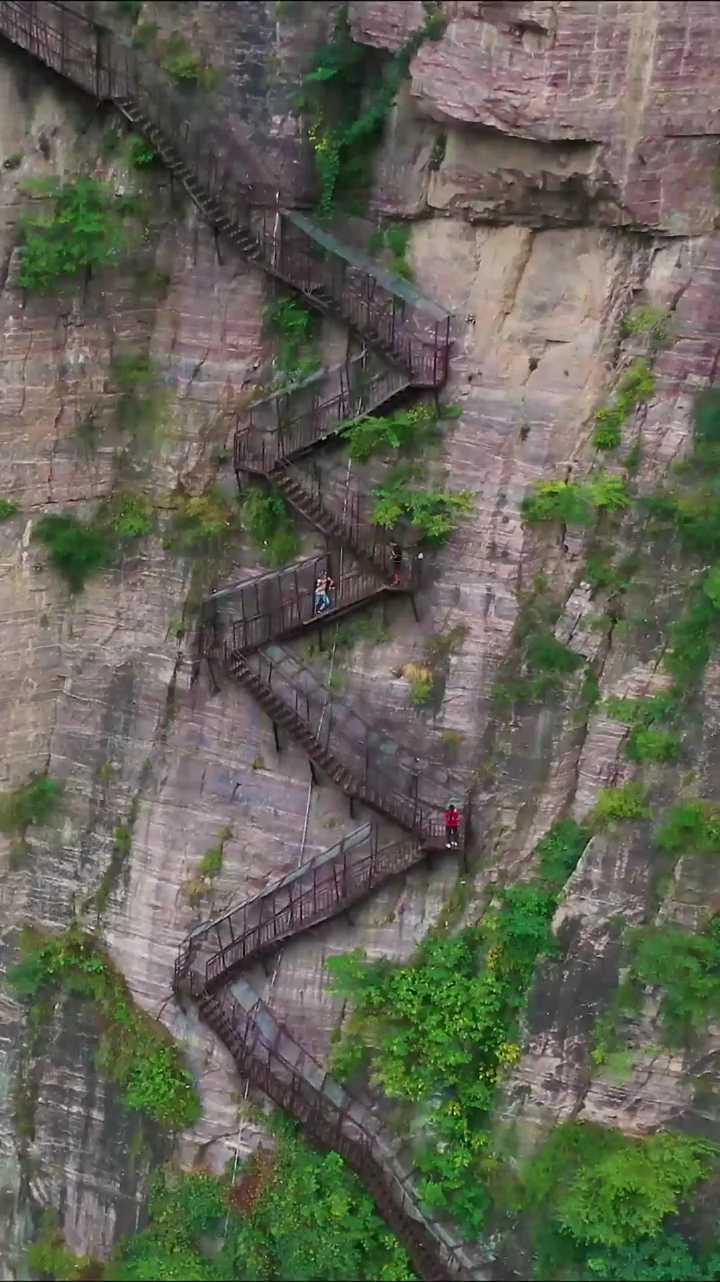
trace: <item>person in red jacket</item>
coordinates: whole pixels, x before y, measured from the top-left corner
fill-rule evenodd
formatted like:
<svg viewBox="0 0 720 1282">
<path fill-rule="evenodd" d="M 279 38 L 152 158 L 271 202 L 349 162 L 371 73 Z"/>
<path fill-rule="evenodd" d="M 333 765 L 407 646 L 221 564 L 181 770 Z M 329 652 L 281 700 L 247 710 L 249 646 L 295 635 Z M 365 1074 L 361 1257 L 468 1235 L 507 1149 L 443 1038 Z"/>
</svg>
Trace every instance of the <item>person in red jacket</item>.
<svg viewBox="0 0 720 1282">
<path fill-rule="evenodd" d="M 446 834 L 446 845 L 448 849 L 455 849 L 459 848 L 459 829 L 462 817 L 454 802 L 450 801 L 445 812 Z"/>
</svg>

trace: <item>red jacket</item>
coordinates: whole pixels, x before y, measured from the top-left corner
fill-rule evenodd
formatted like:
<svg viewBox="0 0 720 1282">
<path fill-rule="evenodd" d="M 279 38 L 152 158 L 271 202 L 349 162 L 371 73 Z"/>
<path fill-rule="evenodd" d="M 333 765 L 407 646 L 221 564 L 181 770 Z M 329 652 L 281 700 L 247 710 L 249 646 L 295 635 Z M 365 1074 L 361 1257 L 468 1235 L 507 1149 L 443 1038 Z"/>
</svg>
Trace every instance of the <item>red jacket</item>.
<svg viewBox="0 0 720 1282">
<path fill-rule="evenodd" d="M 461 820 L 461 812 L 456 809 L 446 809 L 445 814 L 445 823 L 448 828 L 458 828 Z"/>
</svg>

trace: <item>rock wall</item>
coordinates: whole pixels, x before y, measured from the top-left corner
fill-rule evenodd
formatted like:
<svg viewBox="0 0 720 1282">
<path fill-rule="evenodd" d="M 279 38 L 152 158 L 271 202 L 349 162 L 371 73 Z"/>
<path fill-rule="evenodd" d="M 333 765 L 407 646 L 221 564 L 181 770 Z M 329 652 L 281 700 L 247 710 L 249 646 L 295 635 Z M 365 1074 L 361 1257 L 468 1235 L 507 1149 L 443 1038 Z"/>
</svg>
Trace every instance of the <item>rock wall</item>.
<svg viewBox="0 0 720 1282">
<path fill-rule="evenodd" d="M 637 299 L 673 310 L 673 343 L 657 358 L 657 391 L 624 431 L 643 444 L 637 491 L 650 491 L 686 446 L 694 391 L 714 379 L 718 360 L 715 91 L 710 59 L 718 5 L 578 3 L 447 3 L 447 30 L 417 52 L 378 158 L 371 211 L 414 218 L 410 256 L 418 287 L 453 310 L 455 340 L 446 399 L 462 404 L 463 417 L 448 427 L 438 465 L 474 493 L 475 507 L 446 552 L 427 557 L 418 625 L 401 602 L 386 608 L 387 643 L 357 645 L 341 668 L 347 696 L 430 758 L 445 759 L 444 731 L 460 734 L 462 762 L 474 784 L 471 916 L 498 883 L 522 876 L 537 838 L 566 809 L 584 815 L 603 785 L 625 777 L 621 726 L 562 701 L 501 717 L 491 699 L 524 595 L 542 571 L 565 608 L 557 630 L 596 662 L 602 693 L 638 693 L 657 681 L 664 636 L 648 619 L 676 616 L 685 588 L 671 549 L 649 549 L 630 594 L 624 631 L 602 619 L 604 602 L 582 586 L 583 542 L 525 529 L 519 505 L 532 480 L 586 471 L 593 414 L 633 347 L 621 342 L 620 319 Z M 27 862 L 2 872 L 2 964 L 12 957 L 24 921 L 61 928 L 86 904 L 110 864 L 113 827 L 134 815 L 132 852 L 97 924 L 138 1001 L 181 1039 L 201 1084 L 204 1119 L 176 1145 L 181 1159 L 214 1167 L 252 1146 L 258 1130 L 243 1114 L 244 1089 L 221 1046 L 169 999 L 174 951 L 190 924 L 261 886 L 354 826 L 342 797 L 326 782 L 312 788 L 306 760 L 290 743 L 277 756 L 269 727 L 248 695 L 228 683 L 214 696 L 202 680 L 191 687 L 185 646 L 176 640 L 193 570 L 154 536 L 71 600 L 30 536 L 37 514 L 70 507 L 83 514 L 121 482 L 112 434 L 89 456 L 76 432 L 89 407 L 112 410 L 111 358 L 122 347 L 146 346 L 161 367 L 170 395 L 159 437 L 125 463 L 162 508 L 180 485 L 197 494 L 221 470 L 224 430 L 216 405 L 246 395 L 263 372 L 262 308 L 269 292 L 265 280 L 212 237 L 160 174 L 147 180 L 152 210 L 142 261 L 32 302 L 18 289 L 15 223 L 24 201 L 17 179 L 92 165 L 122 185 L 137 180 L 100 153 L 106 118 L 59 81 L 2 47 L 0 152 L 21 162 L 0 172 L 3 277 L 0 495 L 16 498 L 23 514 L 0 526 L 0 607 L 9 643 L 0 683 L 6 787 L 45 767 L 65 785 L 60 821 L 33 833 Z M 140 1157 L 134 1124 L 91 1066 L 95 1031 L 87 1010 L 59 1007 L 41 1054 L 30 1056 L 20 1008 L 3 989 L 1 1011 L 2 1277 L 22 1276 L 22 1249 L 40 1207 L 55 1206 L 72 1249 L 101 1255 L 140 1215 L 148 1164 L 164 1150 L 157 1137 Z M 647 824 L 591 843 L 557 919 L 567 946 L 565 961 L 540 976 L 530 1009 L 528 1050 L 507 1089 L 505 1113 L 529 1139 L 553 1118 L 582 1114 L 642 1130 L 672 1119 L 705 1126 L 692 1101 L 691 1075 L 712 1075 L 712 1040 L 694 1065 L 664 1054 L 639 1053 L 631 1082 L 617 1085 L 589 1072 L 588 1031 L 618 979 L 617 920 L 648 921 L 659 905 Z M 322 1056 L 343 1013 L 327 991 L 324 957 L 349 947 L 403 959 L 443 913 L 459 871 L 449 856 L 386 887 L 356 913 L 286 947 L 256 986 L 307 1045 Z M 287 93 L 313 27 L 304 25 L 305 5 L 184 5 L 250 91 L 253 129 L 289 139 L 294 131 L 257 67 L 271 37 L 280 41 Z M 436 714 L 409 710 L 401 669 L 436 632 L 465 626 L 464 644 L 449 659 L 442 706 Z M 422 5 L 374 0 L 349 7 L 355 38 L 394 51 L 424 19 Z M 713 873 L 684 860 L 662 911 L 697 921 Z M 703 730 L 693 747 L 699 790 L 711 794 L 715 749 L 714 668 L 706 677 Z M 192 909 L 183 888 L 224 828 L 232 830 L 211 898 Z M 17 1134 L 16 1086 L 30 1075 L 37 1101 L 30 1134 Z M 618 549 L 644 550 L 644 523 L 632 513 L 614 537 Z M 262 569 L 244 540 L 224 570 L 236 578 Z M 659 767 L 650 784 L 663 805 L 677 785 L 671 770 Z M 327 466 L 355 469 L 328 453 Z"/>
</svg>

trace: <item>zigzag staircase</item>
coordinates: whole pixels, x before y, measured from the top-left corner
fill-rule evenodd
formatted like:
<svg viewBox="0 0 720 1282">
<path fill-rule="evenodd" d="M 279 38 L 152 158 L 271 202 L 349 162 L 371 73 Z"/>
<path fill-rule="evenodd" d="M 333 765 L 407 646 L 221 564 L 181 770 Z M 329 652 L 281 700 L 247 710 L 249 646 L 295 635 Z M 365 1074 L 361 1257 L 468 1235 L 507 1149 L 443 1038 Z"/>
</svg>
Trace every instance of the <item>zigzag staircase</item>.
<svg viewBox="0 0 720 1282">
<path fill-rule="evenodd" d="M 388 546 L 377 534 L 361 535 L 358 521 L 336 516 L 302 481 L 292 466 L 297 459 L 341 430 L 346 419 L 373 411 L 408 386 L 438 389 L 447 377 L 450 316 L 358 251 L 343 244 L 298 211 L 281 207 L 275 185 L 259 175 L 253 157 L 229 136 L 224 124 L 188 118 L 188 99 L 170 86 L 158 67 L 70 5 L 47 0 L 0 0 L 0 34 L 96 98 L 112 102 L 148 139 L 208 222 L 262 269 L 300 293 L 315 309 L 335 314 L 376 349 L 323 373 L 309 390 L 306 385 L 256 403 L 235 430 L 235 471 L 266 476 L 281 489 L 292 506 L 329 538 L 343 543 L 366 567 L 366 584 L 339 584 L 335 616 L 388 590 Z M 180 951 L 174 975 L 174 992 L 194 998 L 201 1017 L 226 1044 L 241 1074 L 300 1122 L 317 1146 L 339 1151 L 362 1178 L 385 1218 L 406 1246 L 419 1276 L 432 1281 L 483 1276 L 483 1268 L 446 1224 L 425 1214 L 411 1177 L 412 1158 L 401 1159 L 373 1112 L 332 1079 L 277 1021 L 238 974 L 242 968 L 295 934 L 346 909 L 381 882 L 445 845 L 438 807 L 449 781 L 421 775 L 434 789 L 433 798 L 418 797 L 418 775 L 402 757 L 402 751 L 331 697 L 291 656 L 265 641 L 304 629 L 302 606 L 294 618 L 275 618 L 266 636 L 257 624 L 225 647 L 226 670 L 249 689 L 277 726 L 285 728 L 343 791 L 405 827 L 413 837 L 380 850 L 368 825 L 252 900 L 193 933 Z M 389 792 L 383 781 L 391 769 L 395 787 Z M 192 963 L 210 948 L 201 971 Z M 392 766 L 385 751 L 389 745 L 396 754 Z"/>
<path fill-rule="evenodd" d="M 193 931 L 183 944 L 175 966 L 174 989 L 181 1001 L 185 994 L 196 1000 L 201 1017 L 225 1043 L 242 1075 L 303 1124 L 305 1130 L 319 1148 L 337 1150 L 364 1181 L 385 1219 L 404 1243 L 420 1277 L 437 1282 L 450 1278 L 469 1279 L 477 1276 L 480 1263 L 450 1224 L 425 1215 L 413 1176 L 412 1154 L 403 1141 L 388 1142 L 382 1124 L 369 1105 L 335 1081 L 277 1020 L 239 973 L 292 937 L 348 908 L 381 883 L 412 866 L 423 855 L 415 841 L 398 842 L 379 849 L 376 829 L 367 823 L 336 845 L 287 874 L 266 891 Z"/>
</svg>

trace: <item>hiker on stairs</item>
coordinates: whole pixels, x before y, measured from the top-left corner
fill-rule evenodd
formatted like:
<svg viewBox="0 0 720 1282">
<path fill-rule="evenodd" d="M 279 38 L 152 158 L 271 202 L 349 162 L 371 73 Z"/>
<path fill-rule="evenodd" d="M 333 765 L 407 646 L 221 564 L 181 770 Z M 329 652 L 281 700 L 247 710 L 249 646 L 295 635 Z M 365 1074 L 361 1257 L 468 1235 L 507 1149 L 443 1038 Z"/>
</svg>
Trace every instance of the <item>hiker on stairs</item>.
<svg viewBox="0 0 720 1282">
<path fill-rule="evenodd" d="M 450 801 L 445 812 L 446 836 L 446 847 L 449 849 L 459 849 L 459 829 L 462 817 L 454 802 Z"/>
</svg>

